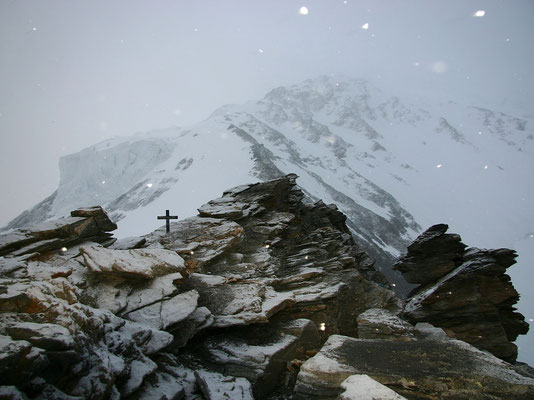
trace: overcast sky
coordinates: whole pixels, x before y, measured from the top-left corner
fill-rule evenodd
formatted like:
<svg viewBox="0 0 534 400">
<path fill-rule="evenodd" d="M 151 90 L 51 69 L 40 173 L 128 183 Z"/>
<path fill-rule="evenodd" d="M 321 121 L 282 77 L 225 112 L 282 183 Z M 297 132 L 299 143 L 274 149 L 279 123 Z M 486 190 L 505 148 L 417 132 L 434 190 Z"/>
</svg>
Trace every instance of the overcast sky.
<svg viewBox="0 0 534 400">
<path fill-rule="evenodd" d="M 342 74 L 352 77 L 365 77 L 393 91 L 430 90 L 444 98 L 493 107 L 519 114 L 533 114 L 534 1 L 430 1 L 364 1 L 348 0 L 294 1 L 288 0 L 244 1 L 51 1 L 0 0 L 0 164 L 3 189 L 0 198 L 0 226 L 53 192 L 59 181 L 58 158 L 110 137 L 176 125 L 184 126 L 208 117 L 213 110 L 226 103 L 240 103 L 261 97 L 272 88 L 324 74 Z"/>
</svg>

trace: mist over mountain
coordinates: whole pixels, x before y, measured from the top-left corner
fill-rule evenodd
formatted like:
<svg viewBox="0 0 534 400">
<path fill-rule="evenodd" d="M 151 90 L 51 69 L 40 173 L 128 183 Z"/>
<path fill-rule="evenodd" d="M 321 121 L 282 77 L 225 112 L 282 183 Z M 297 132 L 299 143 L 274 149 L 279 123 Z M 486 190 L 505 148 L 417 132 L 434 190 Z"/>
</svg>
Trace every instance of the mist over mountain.
<svg viewBox="0 0 534 400">
<path fill-rule="evenodd" d="M 533 247 L 534 215 L 531 211 L 532 185 L 528 183 L 534 171 L 534 138 L 531 118 L 519 117 L 480 107 L 438 100 L 439 94 L 429 93 L 427 98 L 391 92 L 365 81 L 343 77 L 320 77 L 291 86 L 273 89 L 264 98 L 241 105 L 227 105 L 216 110 L 208 119 L 187 128 L 172 128 L 108 140 L 60 159 L 60 184 L 53 194 L 9 223 L 7 229 L 22 227 L 65 215 L 72 209 L 101 204 L 119 226 L 116 236 L 123 237 L 145 234 L 162 224 L 155 218 L 167 209 L 183 218 L 196 214 L 198 205 L 218 196 L 229 187 L 279 177 L 289 173 L 298 174 L 299 184 L 311 202 L 320 200 L 338 207 L 348 218 L 347 224 L 353 235 L 377 261 L 377 265 L 391 281 L 404 286 L 403 280 L 389 268 L 411 241 L 429 225 L 446 222 L 469 243 L 481 247 Z M 528 303 L 528 279 L 523 272 L 532 261 L 518 249 L 520 257 L 513 276 L 517 289 Z M 528 318 L 533 315 L 531 307 L 524 306 L 523 312 Z"/>
</svg>

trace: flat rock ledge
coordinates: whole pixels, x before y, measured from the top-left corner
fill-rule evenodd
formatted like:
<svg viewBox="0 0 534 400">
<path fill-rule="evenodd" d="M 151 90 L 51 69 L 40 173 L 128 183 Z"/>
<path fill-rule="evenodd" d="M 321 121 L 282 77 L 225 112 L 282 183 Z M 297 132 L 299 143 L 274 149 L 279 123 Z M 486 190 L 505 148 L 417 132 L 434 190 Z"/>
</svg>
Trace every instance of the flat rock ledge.
<svg viewBox="0 0 534 400">
<path fill-rule="evenodd" d="M 295 399 L 336 399 L 345 380 L 353 375 L 367 375 L 373 379 L 409 399 L 478 399 L 499 398 L 530 399 L 534 394 L 534 379 L 522 376 L 509 364 L 485 352 L 479 350 L 463 342 L 448 338 L 437 340 L 433 338 L 406 342 L 400 341 L 360 339 L 337 335 L 331 335 L 319 353 L 303 364 L 298 375 L 295 391 Z"/>
</svg>

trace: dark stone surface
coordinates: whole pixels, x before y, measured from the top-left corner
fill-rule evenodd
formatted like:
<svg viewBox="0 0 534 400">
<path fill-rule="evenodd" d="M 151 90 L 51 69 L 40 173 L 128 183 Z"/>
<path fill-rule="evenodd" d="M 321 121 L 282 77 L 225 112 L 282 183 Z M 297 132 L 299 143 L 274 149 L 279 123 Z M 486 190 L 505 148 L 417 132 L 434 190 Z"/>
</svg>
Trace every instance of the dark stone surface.
<svg viewBox="0 0 534 400">
<path fill-rule="evenodd" d="M 443 327 L 449 336 L 465 341 L 480 349 L 489 351 L 496 356 L 509 362 L 514 362 L 517 357 L 517 346 L 512 343 L 518 335 L 527 333 L 528 325 L 513 306 L 520 298 L 505 270 L 515 263 L 516 252 L 509 249 L 483 250 L 472 248 L 466 250 L 459 235 L 447 234 L 448 225 L 440 224 L 430 228 L 416 239 L 408 248 L 408 253 L 398 261 L 395 267 L 405 274 L 410 282 L 424 283 L 413 291 L 407 300 L 405 308 L 405 317 L 412 322 L 429 322 L 435 326 Z"/>
<path fill-rule="evenodd" d="M 481 352 L 462 342 L 450 339 L 437 340 L 398 341 L 359 339 L 334 335 L 327 342 L 317 355 L 307 361 L 301 368 L 295 389 L 296 399 L 335 399 L 342 381 L 352 374 L 365 374 L 409 399 L 531 399 L 534 394 L 534 379 L 520 375 L 512 366 L 486 353 Z"/>
<path fill-rule="evenodd" d="M 93 241 L 101 243 L 110 241 L 111 234 L 107 233 L 118 228 L 109 218 L 105 212 L 100 206 L 88 208 L 80 209 L 71 212 L 71 217 L 62 218 L 54 221 L 50 221 L 36 227 L 25 228 L 21 228 L 5 234 L 0 235 L 0 256 L 10 255 L 11 256 L 18 256 L 38 252 L 42 252 L 58 250 L 64 247 L 69 247 L 85 241 Z"/>
<path fill-rule="evenodd" d="M 446 234 L 448 226 L 444 224 L 439 224 L 431 227 L 418 237 L 413 243 L 409 245 L 407 254 L 402 257 L 394 264 L 393 269 L 400 271 L 409 283 L 424 284 L 435 281 L 454 269 L 459 265 L 461 255 L 466 247 L 461 241 L 461 237 L 456 234 Z"/>
</svg>

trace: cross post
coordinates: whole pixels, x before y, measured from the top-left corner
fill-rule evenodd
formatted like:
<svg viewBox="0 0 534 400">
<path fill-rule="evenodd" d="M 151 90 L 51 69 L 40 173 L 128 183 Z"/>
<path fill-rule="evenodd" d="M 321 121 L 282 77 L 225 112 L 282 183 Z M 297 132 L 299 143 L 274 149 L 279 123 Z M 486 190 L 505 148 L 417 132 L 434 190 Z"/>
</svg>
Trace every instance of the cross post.
<svg viewBox="0 0 534 400">
<path fill-rule="evenodd" d="M 166 220 L 166 233 L 169 233 L 170 231 L 170 220 L 173 219 L 178 219 L 178 216 L 171 216 L 169 210 L 166 210 L 166 215 L 164 216 L 157 216 L 158 221 L 159 220 L 164 219 Z"/>
</svg>

